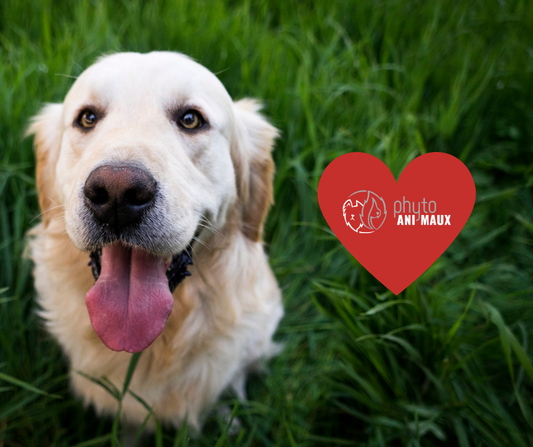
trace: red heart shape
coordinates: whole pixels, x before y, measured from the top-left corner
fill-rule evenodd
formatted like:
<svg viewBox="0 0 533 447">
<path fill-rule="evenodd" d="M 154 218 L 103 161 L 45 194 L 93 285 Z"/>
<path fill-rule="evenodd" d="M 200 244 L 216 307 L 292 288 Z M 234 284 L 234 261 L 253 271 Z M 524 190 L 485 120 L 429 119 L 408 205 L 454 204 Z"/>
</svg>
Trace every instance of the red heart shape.
<svg viewBox="0 0 533 447">
<path fill-rule="evenodd" d="M 397 183 L 387 166 L 377 158 L 365 153 L 348 153 L 333 160 L 322 173 L 318 188 L 318 199 L 321 210 L 332 231 L 353 256 L 377 279 L 386 287 L 397 295 L 413 282 L 436 261 L 455 239 L 467 221 L 473 208 L 476 194 L 474 181 L 467 167 L 458 159 L 448 154 L 435 152 L 422 155 L 413 160 L 402 172 Z"/>
</svg>

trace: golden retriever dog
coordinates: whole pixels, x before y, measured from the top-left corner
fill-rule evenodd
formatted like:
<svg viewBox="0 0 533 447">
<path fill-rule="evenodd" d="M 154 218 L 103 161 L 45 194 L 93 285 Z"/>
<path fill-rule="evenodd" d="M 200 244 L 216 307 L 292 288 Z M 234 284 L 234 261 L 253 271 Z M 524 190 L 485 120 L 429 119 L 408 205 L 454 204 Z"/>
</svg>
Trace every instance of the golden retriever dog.
<svg viewBox="0 0 533 447">
<path fill-rule="evenodd" d="M 275 355 L 278 346 L 271 339 L 283 313 L 280 293 L 262 244 L 263 223 L 272 200 L 273 161 L 271 153 L 277 132 L 260 114 L 257 102 L 247 99 L 234 102 L 215 75 L 181 53 L 153 52 L 148 54 L 121 53 L 103 57 L 79 76 L 61 104 L 48 104 L 33 120 L 28 132 L 34 135 L 37 160 L 37 188 L 43 221 L 32 230 L 30 248 L 38 299 L 48 330 L 58 340 L 70 362 L 73 391 L 101 414 L 115 414 L 118 401 L 80 373 L 97 378 L 104 376 L 121 388 L 133 352 L 143 352 L 129 388 L 147 402 L 161 421 L 179 426 L 184 420 L 198 428 L 206 411 L 229 386 L 243 399 L 246 375 L 260 360 Z M 128 394 L 123 402 L 122 415 L 128 425 L 141 423 L 149 413 L 135 398 Z"/>
</svg>

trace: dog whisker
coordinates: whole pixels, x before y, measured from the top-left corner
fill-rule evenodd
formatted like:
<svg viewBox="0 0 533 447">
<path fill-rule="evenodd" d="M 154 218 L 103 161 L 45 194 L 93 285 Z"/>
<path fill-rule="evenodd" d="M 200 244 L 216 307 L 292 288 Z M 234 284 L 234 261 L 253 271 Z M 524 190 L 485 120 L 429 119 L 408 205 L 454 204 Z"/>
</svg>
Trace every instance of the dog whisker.
<svg viewBox="0 0 533 447">
<path fill-rule="evenodd" d="M 206 229 L 212 232 L 216 235 L 218 236 L 222 236 L 222 234 L 216 229 L 208 225 L 205 225 L 201 223 L 198 223 L 198 226 Z"/>
<path fill-rule="evenodd" d="M 196 241 L 205 247 L 209 250 L 212 251 L 208 244 L 206 244 L 206 243 L 195 236 L 193 236 L 192 240 Z"/>
<path fill-rule="evenodd" d="M 57 209 L 60 208 L 64 208 L 64 206 L 62 205 L 58 205 L 47 209 L 34 217 L 30 222 L 31 223 L 32 223 L 37 219 L 41 217 L 47 213 Z M 65 213 L 64 211 L 63 214 Z"/>
<path fill-rule="evenodd" d="M 214 225 L 206 216 L 200 213 L 196 213 L 200 220 L 201 221 L 202 221 L 207 225 L 203 225 L 199 223 L 199 225 L 207 229 L 208 229 L 218 236 L 222 236 L 222 233 L 221 233 L 219 228 Z"/>
</svg>

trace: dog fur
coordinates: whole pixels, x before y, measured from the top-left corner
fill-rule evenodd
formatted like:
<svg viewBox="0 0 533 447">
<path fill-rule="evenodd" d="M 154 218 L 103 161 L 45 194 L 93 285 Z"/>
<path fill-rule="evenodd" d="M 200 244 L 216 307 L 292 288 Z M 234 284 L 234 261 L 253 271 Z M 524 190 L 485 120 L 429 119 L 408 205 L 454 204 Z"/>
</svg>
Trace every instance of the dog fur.
<svg viewBox="0 0 533 447">
<path fill-rule="evenodd" d="M 88 404 L 92 404 L 100 414 L 115 414 L 118 402 L 103 389 L 79 373 L 98 378 L 104 376 L 121 388 L 132 354 L 108 350 L 92 328 L 84 297 L 94 283 L 87 252 L 94 249 L 81 194 L 84 182 L 93 169 L 109 162 L 135 162 L 147 169 L 161 185 L 163 199 L 145 248 L 156 255 L 167 257 L 185 248 L 197 229 L 202 230 L 193 245 L 192 276 L 185 279 L 173 293 L 174 307 L 162 333 L 142 355 L 129 388 L 149 403 L 161 421 L 179 426 L 186 417 L 189 424 L 198 428 L 205 412 L 229 385 L 243 398 L 246 374 L 260 359 L 272 357 L 278 350 L 272 336 L 282 315 L 281 294 L 263 249 L 262 238 L 263 223 L 272 200 L 272 181 L 274 169 L 271 152 L 278 131 L 259 114 L 259 106 L 255 101 L 246 99 L 234 103 L 216 77 L 201 65 L 178 53 L 156 52 L 147 54 L 121 53 L 102 58 L 79 77 L 62 104 L 48 104 L 33 120 L 28 133 L 33 134 L 37 160 L 37 187 L 43 222 L 32 229 L 30 247 L 39 304 L 49 332 L 58 340 L 70 363 L 72 389 Z M 200 108 L 210 122 L 208 130 L 191 134 L 179 131 L 167 111 L 182 103 Z M 72 124 L 78 113 L 88 103 L 103 110 L 103 117 L 90 133 L 82 132 Z M 145 408 L 128 394 L 123 401 L 122 414 L 128 424 L 141 424 L 147 415 Z"/>
</svg>

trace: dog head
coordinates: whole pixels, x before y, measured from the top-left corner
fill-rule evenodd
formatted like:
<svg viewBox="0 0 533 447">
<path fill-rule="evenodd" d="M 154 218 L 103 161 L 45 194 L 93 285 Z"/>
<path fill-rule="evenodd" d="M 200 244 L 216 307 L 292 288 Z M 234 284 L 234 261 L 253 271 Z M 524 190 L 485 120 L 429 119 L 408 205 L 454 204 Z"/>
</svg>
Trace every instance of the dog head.
<svg viewBox="0 0 533 447">
<path fill-rule="evenodd" d="M 225 227 L 231 215 L 231 223 L 251 241 L 259 242 L 266 213 L 271 202 L 273 166 L 271 151 L 277 132 L 258 112 L 259 108 L 254 101 L 244 100 L 234 103 L 216 76 L 185 56 L 175 53 L 156 52 L 147 54 L 123 53 L 105 57 L 89 68 L 77 79 L 62 104 L 48 104 L 33 121 L 28 133 L 34 134 L 37 157 L 37 189 L 45 227 L 55 220 L 64 219 L 67 234 L 80 250 L 91 252 L 101 251 L 101 273 L 96 284 L 87 295 L 87 304 L 93 326 L 104 343 L 112 349 L 136 352 L 146 348 L 162 331 L 173 302 L 165 274 L 173 257 L 183 253 L 195 237 L 208 238 L 211 229 Z"/>
</svg>

